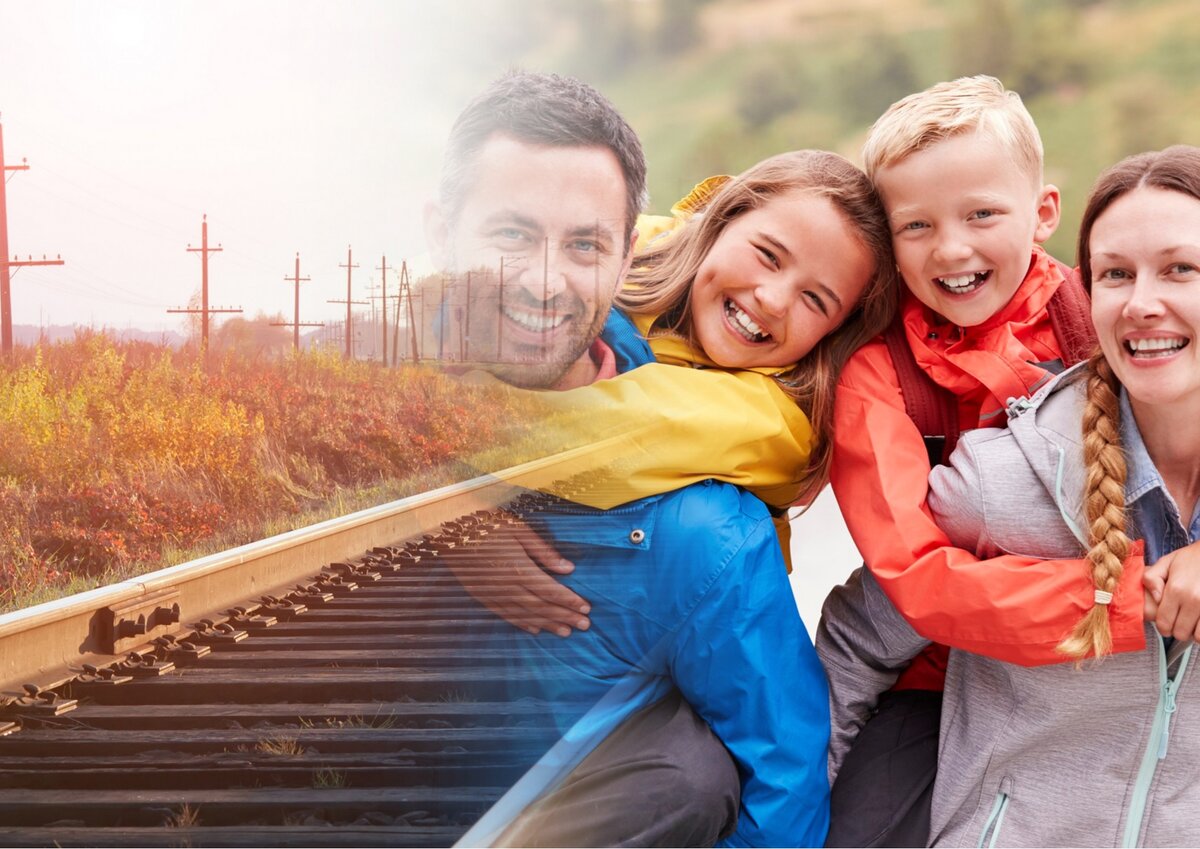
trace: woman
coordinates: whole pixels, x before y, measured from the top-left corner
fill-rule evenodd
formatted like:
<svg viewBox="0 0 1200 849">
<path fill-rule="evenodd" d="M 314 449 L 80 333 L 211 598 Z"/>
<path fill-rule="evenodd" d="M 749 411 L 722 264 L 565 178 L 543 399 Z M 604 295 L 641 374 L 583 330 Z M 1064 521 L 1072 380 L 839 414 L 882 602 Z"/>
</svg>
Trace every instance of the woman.
<svg viewBox="0 0 1200 849">
<path fill-rule="evenodd" d="M 933 471 L 929 506 L 954 543 L 986 557 L 1004 553 L 1063 559 L 1086 549 L 1096 588 L 1094 606 L 1062 645 L 1065 656 L 1098 655 L 1102 660 L 1028 669 L 955 650 L 948 668 L 930 841 L 933 845 L 1190 845 L 1200 839 L 1195 815 L 1200 799 L 1192 771 L 1200 759 L 1200 694 L 1190 662 L 1196 630 L 1195 576 L 1171 567 L 1170 553 L 1200 537 L 1200 280 L 1200 149 L 1180 146 L 1126 159 L 1100 177 L 1088 202 L 1079 239 L 1080 272 L 1091 293 L 1100 349 L 1085 366 L 1073 370 L 1035 396 L 1004 430 L 979 431 L 964 437 L 949 466 Z M 835 729 L 860 722 L 895 667 L 925 644 L 895 612 L 869 576 L 860 576 L 827 602 L 822 653 L 835 695 Z M 1157 603 L 1159 631 L 1148 623 L 1146 650 L 1107 657 L 1111 595 L 1118 583 L 1132 536 L 1145 539 L 1146 560 L 1166 583 Z"/>
</svg>

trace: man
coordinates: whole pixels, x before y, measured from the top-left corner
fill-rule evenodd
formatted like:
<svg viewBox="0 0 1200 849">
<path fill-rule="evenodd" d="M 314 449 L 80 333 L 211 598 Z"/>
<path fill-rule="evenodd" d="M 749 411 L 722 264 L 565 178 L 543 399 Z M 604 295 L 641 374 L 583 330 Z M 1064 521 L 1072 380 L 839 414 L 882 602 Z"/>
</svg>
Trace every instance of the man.
<svg viewBox="0 0 1200 849">
<path fill-rule="evenodd" d="M 628 269 L 634 220 L 644 201 L 645 166 L 637 136 L 613 113 L 614 122 L 594 129 L 589 125 L 601 105 L 600 96 L 581 84 L 513 73 L 500 81 L 458 119 L 451 136 L 437 204 L 427 208 L 426 223 L 432 251 L 442 268 L 467 269 L 475 265 L 481 271 L 468 307 L 472 329 L 468 359 L 484 363 L 494 375 L 517 386 L 564 389 L 588 383 L 597 378 L 588 350 L 602 329 L 618 283 Z M 495 128 L 521 124 L 523 136 L 549 140 L 534 143 Z M 526 103 L 552 102 L 553 109 L 525 111 Z"/>
<path fill-rule="evenodd" d="M 760 501 L 731 485 L 708 481 L 604 511 L 558 501 L 528 518 L 529 525 L 575 565 L 561 570 L 565 598 L 587 597 L 591 616 L 550 601 L 577 630 L 565 640 L 543 630 L 536 603 L 509 617 L 497 596 L 476 597 L 530 632 L 505 627 L 501 634 L 521 668 L 547 674 L 537 680 L 536 696 L 550 702 L 564 739 L 538 766 L 555 765 L 571 773 L 510 822 L 504 814 L 487 817 L 465 840 L 515 845 L 704 845 L 723 838 L 733 845 L 816 845 L 824 841 L 829 791 L 824 777 L 829 711 L 823 674 L 795 608 L 769 513 Z M 562 389 L 579 386 L 653 360 L 648 348 L 624 317 L 610 310 L 614 294 L 632 260 L 636 217 L 644 198 L 645 164 L 636 136 L 607 100 L 583 83 L 555 76 L 514 72 L 497 81 L 467 107 L 451 132 L 439 200 L 426 211 L 431 250 L 451 274 L 475 270 L 470 359 L 502 379 L 521 386 Z"/>
</svg>

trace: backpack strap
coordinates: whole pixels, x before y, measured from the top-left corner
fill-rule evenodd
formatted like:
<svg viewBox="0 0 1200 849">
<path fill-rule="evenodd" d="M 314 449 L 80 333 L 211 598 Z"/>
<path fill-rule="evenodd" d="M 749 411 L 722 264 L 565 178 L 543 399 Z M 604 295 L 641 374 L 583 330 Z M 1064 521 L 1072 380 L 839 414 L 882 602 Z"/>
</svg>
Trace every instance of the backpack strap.
<svg viewBox="0 0 1200 849">
<path fill-rule="evenodd" d="M 907 341 L 902 319 L 898 316 L 882 335 L 897 373 L 907 415 L 917 426 L 923 436 L 931 467 L 946 463 L 957 442 L 960 432 L 957 400 L 954 395 L 934 382 L 919 366 Z"/>
<path fill-rule="evenodd" d="M 1061 351 L 1064 366 L 1068 367 L 1089 358 L 1098 343 L 1090 313 L 1090 299 L 1082 284 L 1081 276 L 1078 271 L 1056 260 L 1052 260 L 1063 274 L 1064 279 L 1047 305 L 1048 314 Z"/>
</svg>

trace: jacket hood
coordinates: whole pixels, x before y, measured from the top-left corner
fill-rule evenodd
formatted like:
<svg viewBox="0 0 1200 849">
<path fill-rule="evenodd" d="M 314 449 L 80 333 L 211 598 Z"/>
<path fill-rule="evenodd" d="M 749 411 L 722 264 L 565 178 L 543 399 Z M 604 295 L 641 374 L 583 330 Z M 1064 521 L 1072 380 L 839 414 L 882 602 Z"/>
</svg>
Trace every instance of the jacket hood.
<svg viewBox="0 0 1200 849">
<path fill-rule="evenodd" d="M 1086 523 L 1083 501 L 1086 482 L 1086 470 L 1084 465 L 1081 424 L 1086 395 L 1086 366 L 1082 363 L 1064 372 L 1046 385 L 1031 398 L 1018 400 L 1009 405 L 1009 429 L 1030 467 L 1052 498 L 1074 536 L 1087 547 Z"/>
</svg>

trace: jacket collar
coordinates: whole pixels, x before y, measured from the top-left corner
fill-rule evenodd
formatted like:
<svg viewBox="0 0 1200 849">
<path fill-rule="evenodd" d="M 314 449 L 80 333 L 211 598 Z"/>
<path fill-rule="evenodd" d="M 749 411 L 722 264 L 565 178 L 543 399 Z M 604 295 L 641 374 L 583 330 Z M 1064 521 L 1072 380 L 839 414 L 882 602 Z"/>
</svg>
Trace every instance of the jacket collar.
<svg viewBox="0 0 1200 849">
<path fill-rule="evenodd" d="M 1127 465 L 1126 488 L 1126 498 L 1128 503 L 1135 501 L 1155 487 L 1161 487 L 1166 493 L 1166 485 L 1149 455 L 1136 423 L 1127 393 L 1122 386 L 1120 394 L 1121 438 Z"/>
<path fill-rule="evenodd" d="M 1009 429 L 1030 467 L 1053 498 L 1064 521 L 1083 546 L 1087 546 L 1086 522 L 1083 499 L 1086 482 L 1086 470 L 1083 459 L 1081 420 L 1086 395 L 1085 364 L 1081 363 L 1053 379 L 1033 396 L 1010 421 Z"/>
<path fill-rule="evenodd" d="M 638 330 L 647 340 L 658 362 L 695 368 L 722 368 L 706 356 L 704 352 L 694 347 L 681 335 L 674 331 L 654 326 L 660 316 L 636 315 L 632 317 Z M 767 367 L 744 369 L 743 370 L 770 376 L 776 376 L 788 370 L 791 366 L 783 367 Z"/>
<path fill-rule="evenodd" d="M 1045 319 L 1046 307 L 1064 278 L 1057 266 L 1041 247 L 1035 247 L 1026 276 L 1006 306 L 980 326 L 961 328 L 946 321 L 906 291 L 901 311 L 907 340 L 919 365 L 937 384 L 978 405 L 980 423 L 990 426 L 1000 422 L 987 420 L 997 415 L 1009 398 L 1032 395 L 1048 378 L 1047 371 L 1030 360 L 1036 359 L 1027 346 L 1028 333 Z"/>
</svg>

